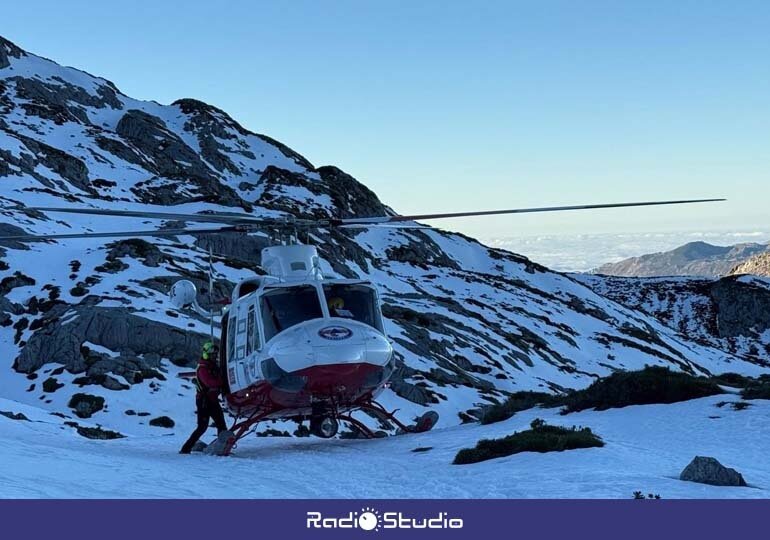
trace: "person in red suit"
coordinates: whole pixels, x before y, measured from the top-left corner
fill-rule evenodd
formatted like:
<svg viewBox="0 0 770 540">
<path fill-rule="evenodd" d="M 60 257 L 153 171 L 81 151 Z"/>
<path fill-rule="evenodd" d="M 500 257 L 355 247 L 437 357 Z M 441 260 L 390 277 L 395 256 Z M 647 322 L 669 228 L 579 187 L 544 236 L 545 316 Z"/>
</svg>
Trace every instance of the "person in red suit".
<svg viewBox="0 0 770 540">
<path fill-rule="evenodd" d="M 181 454 L 190 454 L 195 444 L 206 431 L 211 420 L 213 420 L 219 434 L 227 429 L 219 398 L 223 385 L 216 361 L 218 357 L 218 347 L 210 341 L 204 344 L 202 355 L 196 370 L 195 384 L 197 389 L 196 395 L 197 427 L 182 447 L 180 451 Z"/>
</svg>

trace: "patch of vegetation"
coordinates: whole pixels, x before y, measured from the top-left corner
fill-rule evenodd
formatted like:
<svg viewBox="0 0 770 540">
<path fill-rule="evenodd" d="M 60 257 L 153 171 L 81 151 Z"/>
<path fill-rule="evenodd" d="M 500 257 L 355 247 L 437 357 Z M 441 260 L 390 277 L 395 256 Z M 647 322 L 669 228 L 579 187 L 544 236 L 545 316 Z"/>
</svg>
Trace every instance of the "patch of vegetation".
<svg viewBox="0 0 770 540">
<path fill-rule="evenodd" d="M 289 437 L 291 436 L 289 432 L 284 430 L 285 431 L 278 430 L 273 428 L 269 428 L 261 432 L 257 432 L 256 435 L 258 437 Z"/>
<path fill-rule="evenodd" d="M 103 409 L 105 401 L 103 397 L 82 393 L 77 393 L 72 396 L 68 404 L 68 407 L 72 408 L 76 415 L 81 418 L 90 418 L 94 413 Z"/>
<path fill-rule="evenodd" d="M 89 290 L 83 282 L 78 282 L 75 287 L 70 290 L 70 295 L 74 297 L 80 297 L 84 296 L 88 294 Z"/>
<path fill-rule="evenodd" d="M 630 372 L 621 371 L 596 381 L 587 388 L 567 394 L 562 398 L 565 406 L 562 414 L 589 409 L 604 410 L 632 405 L 655 404 L 667 404 L 725 393 L 716 383 L 703 377 L 695 377 L 685 373 L 672 371 L 666 367 L 648 366 L 642 370 Z"/>
<path fill-rule="evenodd" d="M 520 391 L 512 394 L 502 403 L 485 407 L 480 420 L 481 424 L 489 424 L 505 420 L 512 417 L 516 412 L 527 410 L 539 405 L 547 406 L 557 406 L 561 404 L 561 398 L 547 393 L 527 391 Z"/>
<path fill-rule="evenodd" d="M 124 390 L 129 389 L 128 385 L 121 383 L 116 379 L 106 374 L 96 374 L 94 375 L 88 375 L 76 378 L 71 382 L 82 388 L 83 386 L 92 385 L 100 385 L 111 390 Z"/>
<path fill-rule="evenodd" d="M 125 437 L 124 435 L 118 432 L 103 429 L 100 427 L 87 427 L 81 426 L 75 422 L 65 422 L 65 425 L 75 428 L 78 434 L 86 438 L 97 440 L 111 440 Z"/>
<path fill-rule="evenodd" d="M 717 384 L 733 387 L 744 388 L 754 382 L 754 379 L 737 373 L 724 373 L 711 377 L 711 380 Z"/>
<path fill-rule="evenodd" d="M 650 493 L 645 496 L 641 491 L 635 491 L 632 498 L 638 500 L 651 500 L 653 499 L 658 500 L 662 497 L 658 494 L 654 494 Z"/>
<path fill-rule="evenodd" d="M 453 464 L 469 464 L 511 455 L 523 452 L 556 452 L 573 449 L 599 447 L 604 447 L 603 441 L 588 428 L 552 426 L 548 425 L 541 419 L 535 419 L 531 424 L 531 429 L 516 433 L 500 439 L 487 439 L 479 441 L 475 448 L 465 449 L 460 450 L 454 460 Z"/>
<path fill-rule="evenodd" d="M 22 413 L 14 413 L 10 411 L 0 411 L 0 415 L 4 416 L 12 420 L 23 421 L 30 421 L 28 417 L 27 417 Z"/>
<path fill-rule="evenodd" d="M 761 377 L 760 379 L 754 380 L 741 391 L 741 398 L 746 399 L 770 399 L 770 380 L 765 377 Z"/>
<path fill-rule="evenodd" d="M 151 419 L 149 422 L 149 425 L 157 427 L 169 428 L 173 428 L 175 426 L 175 422 L 170 417 L 166 416 L 162 416 Z"/>
<path fill-rule="evenodd" d="M 65 385 L 58 382 L 56 378 L 52 377 L 47 378 L 42 384 L 42 388 L 44 392 L 48 393 L 52 393 Z"/>
</svg>

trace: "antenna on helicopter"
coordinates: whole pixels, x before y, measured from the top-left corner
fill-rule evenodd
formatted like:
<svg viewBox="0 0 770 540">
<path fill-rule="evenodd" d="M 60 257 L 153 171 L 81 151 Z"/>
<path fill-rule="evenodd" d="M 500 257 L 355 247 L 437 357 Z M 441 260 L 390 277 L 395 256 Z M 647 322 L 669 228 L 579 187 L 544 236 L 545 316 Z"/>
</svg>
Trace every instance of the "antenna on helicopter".
<svg viewBox="0 0 770 540">
<path fill-rule="evenodd" d="M 213 257 L 211 243 L 209 243 L 209 247 L 208 251 L 209 257 L 208 273 L 209 281 L 208 286 L 208 290 L 209 308 L 213 307 L 213 293 L 214 279 L 213 275 L 214 271 L 213 262 Z M 213 311 L 209 311 L 210 333 L 210 337 L 212 344 L 214 339 L 214 316 Z"/>
<path fill-rule="evenodd" d="M 190 307 L 201 316 L 209 319 L 210 335 L 212 342 L 214 338 L 214 317 L 222 314 L 221 310 L 215 310 L 213 296 L 214 278 L 213 251 L 209 243 L 208 252 L 208 297 L 209 309 L 203 308 L 197 301 L 197 288 L 193 282 L 189 280 L 181 280 L 174 283 L 169 292 L 169 297 L 172 304 L 178 309 Z"/>
</svg>

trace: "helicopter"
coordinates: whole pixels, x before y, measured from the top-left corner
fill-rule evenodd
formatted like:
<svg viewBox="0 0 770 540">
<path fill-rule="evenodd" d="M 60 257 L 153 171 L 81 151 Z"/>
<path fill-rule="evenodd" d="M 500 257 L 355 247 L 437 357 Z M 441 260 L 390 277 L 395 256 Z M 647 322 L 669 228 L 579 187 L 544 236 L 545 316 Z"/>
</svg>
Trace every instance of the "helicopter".
<svg viewBox="0 0 770 540">
<path fill-rule="evenodd" d="M 213 342 L 215 317 L 221 317 L 217 364 L 224 382 L 223 397 L 233 422 L 207 449 L 207 454 L 228 455 L 238 442 L 265 420 L 309 421 L 310 433 L 321 438 L 331 438 L 338 434 L 341 421 L 349 425 L 360 436 L 371 438 L 384 436 L 351 415 L 361 410 L 386 423 L 393 422 L 401 433 L 420 433 L 434 428 L 439 414 L 430 410 L 408 426 L 376 400 L 388 386 L 397 364 L 393 346 L 386 333 L 377 284 L 364 279 L 337 279 L 324 276 L 317 247 L 298 242 L 299 231 L 388 227 L 411 229 L 429 228 L 416 221 L 449 218 L 716 202 L 726 199 L 691 199 L 425 214 L 311 219 L 290 216 L 270 217 L 218 212 L 185 213 L 136 211 L 75 207 L 26 209 L 45 213 L 64 213 L 217 224 L 207 228 L 178 227 L 139 231 L 0 236 L 0 240 L 43 241 L 77 238 L 155 237 L 279 231 L 284 241 L 261 250 L 261 266 L 265 273 L 239 281 L 223 309 L 205 309 L 197 303 L 198 290 L 188 279 L 175 282 L 169 290 L 170 303 L 179 309 L 190 308 L 209 319 Z M 213 288 L 213 267 L 209 250 L 209 295 Z"/>
</svg>

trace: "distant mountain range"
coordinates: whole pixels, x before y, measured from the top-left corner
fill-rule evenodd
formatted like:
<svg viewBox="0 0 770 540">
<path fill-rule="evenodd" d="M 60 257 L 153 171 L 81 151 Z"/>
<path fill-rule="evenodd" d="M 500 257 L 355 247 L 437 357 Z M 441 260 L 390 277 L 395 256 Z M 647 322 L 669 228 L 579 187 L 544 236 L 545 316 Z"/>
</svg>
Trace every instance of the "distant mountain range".
<svg viewBox="0 0 770 540">
<path fill-rule="evenodd" d="M 739 272 L 735 271 L 756 256 L 764 256 L 765 276 L 770 268 L 770 258 L 768 258 L 768 244 L 758 243 L 744 243 L 731 246 L 718 246 L 700 241 L 688 243 L 673 250 L 634 257 L 617 262 L 605 264 L 593 270 L 592 273 L 614 276 L 629 277 L 689 276 L 706 277 L 717 277 L 737 273 L 755 273 L 749 270 Z M 746 269 L 758 269 L 761 267 L 748 265 Z"/>
</svg>

